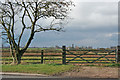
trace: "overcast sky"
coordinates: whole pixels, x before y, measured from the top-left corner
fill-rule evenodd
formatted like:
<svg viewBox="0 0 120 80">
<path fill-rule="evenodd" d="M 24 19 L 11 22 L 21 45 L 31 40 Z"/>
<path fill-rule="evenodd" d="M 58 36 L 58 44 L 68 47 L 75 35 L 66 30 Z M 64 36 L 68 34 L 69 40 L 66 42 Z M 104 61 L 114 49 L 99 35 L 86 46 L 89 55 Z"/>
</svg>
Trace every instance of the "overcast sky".
<svg viewBox="0 0 120 80">
<path fill-rule="evenodd" d="M 33 47 L 37 46 L 35 47 L 55 46 L 56 45 L 60 46 L 64 45 L 71 46 L 73 44 L 75 44 L 77 46 L 86 46 L 101 47 L 105 47 L 116 46 L 118 43 L 117 35 L 118 31 L 118 3 L 114 2 L 78 2 L 76 3 L 75 1 L 75 6 L 72 11 L 69 15 L 72 19 L 69 20 L 68 24 L 64 26 L 65 32 L 44 32 L 37 34 L 32 42 L 31 46 Z"/>
<path fill-rule="evenodd" d="M 65 32 L 58 32 L 52 31 L 46 32 L 42 32 L 35 35 L 34 39 L 31 44 L 30 47 L 53 47 L 57 45 L 60 46 L 64 45 L 69 46 L 70 46 L 73 44 L 77 46 L 91 46 L 95 48 L 100 47 L 105 47 L 116 46 L 118 43 L 118 3 L 116 2 L 87 2 L 89 1 L 83 2 L 75 0 L 74 2 L 76 6 L 74 7 L 72 11 L 69 15 L 71 19 L 67 20 L 68 22 L 68 24 L 63 26 L 65 27 L 64 28 Z M 23 37 L 22 44 L 22 45 L 26 44 L 24 42 L 27 40 L 28 34 L 27 32 Z M 44 21 L 43 25 L 45 23 Z M 47 24 L 47 21 L 46 22 Z"/>
</svg>

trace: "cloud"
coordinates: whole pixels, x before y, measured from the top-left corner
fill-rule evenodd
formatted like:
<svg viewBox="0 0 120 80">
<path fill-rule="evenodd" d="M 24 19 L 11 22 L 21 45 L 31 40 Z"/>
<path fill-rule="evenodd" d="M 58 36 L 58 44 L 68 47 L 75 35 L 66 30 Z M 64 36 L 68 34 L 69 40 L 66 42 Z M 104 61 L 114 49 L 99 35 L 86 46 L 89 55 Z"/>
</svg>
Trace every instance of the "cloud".
<svg viewBox="0 0 120 80">
<path fill-rule="evenodd" d="M 109 37 L 111 37 L 115 35 L 118 36 L 119 33 L 109 33 L 104 36 Z"/>
<path fill-rule="evenodd" d="M 100 2 L 102 3 L 94 2 L 88 2 L 84 3 L 80 2 L 79 3 L 78 5 L 77 3 L 75 8 L 73 8 L 73 11 L 70 16 L 72 16 L 73 20 L 71 20 L 71 27 L 74 26 L 78 26 L 79 23 L 79 27 L 83 28 L 87 28 L 102 27 L 112 27 L 117 26 L 118 15 L 117 14 L 118 12 L 117 7 L 118 9 L 117 3 L 111 3 L 105 2 L 107 3 Z"/>
<path fill-rule="evenodd" d="M 73 0 L 71 1 L 78 2 L 119 2 L 119 0 Z"/>
</svg>

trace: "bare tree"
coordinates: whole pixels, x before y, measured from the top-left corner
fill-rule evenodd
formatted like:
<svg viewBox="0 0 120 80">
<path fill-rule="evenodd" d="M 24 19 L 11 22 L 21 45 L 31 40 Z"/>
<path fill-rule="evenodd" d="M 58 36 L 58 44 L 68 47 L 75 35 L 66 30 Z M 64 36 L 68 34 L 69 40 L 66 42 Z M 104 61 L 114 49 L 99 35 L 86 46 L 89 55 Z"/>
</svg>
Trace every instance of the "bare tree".
<svg viewBox="0 0 120 80">
<path fill-rule="evenodd" d="M 14 2 L 7 0 L 8 1 L 4 3 L 0 2 L 0 26 L 3 30 L 3 31 L 7 36 L 8 41 L 11 49 L 13 60 L 13 64 L 20 64 L 21 62 L 21 58 L 22 56 L 29 46 L 34 37 L 34 35 L 38 32 L 53 30 L 57 31 L 61 31 L 63 28 L 62 26 L 58 26 L 58 24 L 60 25 L 63 23 L 59 22 L 55 22 L 55 20 L 60 20 L 64 20 L 67 16 L 70 10 L 70 6 L 74 4 L 70 1 L 62 0 L 62 2 L 53 2 L 46 0 L 33 0 L 33 2 L 26 2 L 22 0 L 22 2 L 19 2 L 19 0 L 15 0 Z M 20 47 L 21 41 L 26 29 L 29 29 L 30 31 L 29 37 L 28 35 L 28 40 L 26 41 L 26 45 L 21 49 Z M 40 19 L 44 19 L 42 18 L 46 19 L 50 18 L 55 19 L 53 20 L 52 20 L 50 25 L 48 26 L 50 27 L 44 27 L 39 24 Z M 16 39 L 15 29 L 18 28 L 18 25 L 15 25 L 18 23 L 16 23 L 18 19 L 17 20 L 17 16 L 19 16 L 20 22 L 21 31 L 18 37 Z M 28 20 L 29 18 L 29 25 L 27 25 L 26 20 Z M 15 55 L 13 51 L 13 50 L 15 50 Z"/>
</svg>

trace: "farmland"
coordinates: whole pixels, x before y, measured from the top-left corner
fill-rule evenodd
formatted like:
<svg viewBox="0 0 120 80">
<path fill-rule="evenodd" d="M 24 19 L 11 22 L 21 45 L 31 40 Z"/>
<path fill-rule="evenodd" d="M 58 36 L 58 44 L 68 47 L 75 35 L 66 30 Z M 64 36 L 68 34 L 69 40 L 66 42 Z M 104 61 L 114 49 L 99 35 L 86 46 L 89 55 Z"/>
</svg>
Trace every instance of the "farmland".
<svg viewBox="0 0 120 80">
<path fill-rule="evenodd" d="M 79 50 L 72 50 L 74 51 L 66 52 L 65 59 L 67 63 L 67 64 L 71 64 L 76 63 L 74 64 L 89 63 L 94 63 L 92 62 L 97 63 L 95 62 L 100 63 L 112 63 L 116 61 L 116 57 L 115 59 L 116 55 L 115 52 L 96 52 L 96 49 L 94 53 L 93 51 L 95 50 L 90 51 L 90 50 L 81 51 Z M 52 63 L 62 64 L 63 56 L 63 51 L 62 49 L 48 48 L 28 48 L 28 49 L 24 54 L 22 58 L 22 61 L 21 62 L 25 64 L 28 63 L 40 64 L 41 62 L 41 60 L 45 63 L 43 64 L 47 63 L 51 64 Z M 12 62 L 12 58 L 10 53 L 9 52 L 9 48 L 4 48 L 2 51 L 2 57 L 0 58 L 2 63 L 5 64 L 10 64 Z M 41 58 L 41 50 L 45 51 L 44 52 L 43 56 L 44 54 L 43 61 Z"/>
<path fill-rule="evenodd" d="M 61 53 L 62 51 L 62 49 L 49 48 L 28 48 L 26 51 L 26 53 L 40 53 L 42 49 L 43 51 L 44 49 L 45 53 L 51 53 L 49 52 L 56 53 Z M 2 52 L 5 53 L 9 53 L 10 49 L 8 48 L 2 48 Z"/>
</svg>

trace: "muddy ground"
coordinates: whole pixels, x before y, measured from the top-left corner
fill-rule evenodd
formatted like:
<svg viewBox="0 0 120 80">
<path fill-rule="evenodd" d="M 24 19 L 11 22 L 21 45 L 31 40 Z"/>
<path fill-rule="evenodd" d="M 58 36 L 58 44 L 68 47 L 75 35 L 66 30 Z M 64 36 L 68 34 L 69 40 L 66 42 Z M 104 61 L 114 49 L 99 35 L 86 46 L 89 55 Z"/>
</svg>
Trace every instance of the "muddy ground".
<svg viewBox="0 0 120 80">
<path fill-rule="evenodd" d="M 63 77 L 70 77 L 73 78 L 71 77 L 82 78 L 120 78 L 120 74 L 119 71 L 120 73 L 120 68 L 114 67 L 97 67 L 83 66 L 85 67 L 82 66 L 74 70 L 59 74 L 60 75 L 56 75 L 56 76 Z"/>
</svg>

